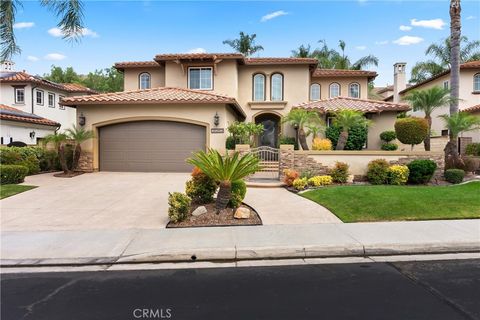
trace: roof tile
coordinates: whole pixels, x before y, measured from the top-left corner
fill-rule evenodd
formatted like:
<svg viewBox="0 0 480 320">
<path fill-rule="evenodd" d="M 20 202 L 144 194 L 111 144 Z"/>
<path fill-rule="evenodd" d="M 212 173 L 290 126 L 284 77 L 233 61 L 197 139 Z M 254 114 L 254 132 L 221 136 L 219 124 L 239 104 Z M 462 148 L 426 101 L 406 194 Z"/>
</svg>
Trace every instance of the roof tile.
<svg viewBox="0 0 480 320">
<path fill-rule="evenodd" d="M 377 73 L 373 71 L 359 70 L 336 69 L 322 69 L 318 68 L 313 72 L 312 77 L 318 78 L 333 77 L 364 77 L 375 78 L 377 75 Z"/>
<path fill-rule="evenodd" d="M 54 121 L 32 114 L 28 113 L 12 107 L 0 103 L 0 119 L 3 120 L 32 123 L 50 126 L 60 126 L 60 124 Z"/>
<path fill-rule="evenodd" d="M 297 108 L 302 108 L 306 109 L 317 110 L 323 113 L 328 112 L 336 112 L 344 109 L 348 109 L 360 111 L 366 113 L 371 112 L 394 111 L 407 111 L 411 109 L 409 105 L 405 104 L 391 103 L 378 100 L 372 100 L 352 98 L 342 97 L 338 97 L 334 98 L 328 99 L 305 103 L 298 105 Z"/>
<path fill-rule="evenodd" d="M 476 112 L 480 112 L 480 104 L 476 105 L 475 105 L 471 107 L 467 108 L 461 111 L 473 113 Z"/>
<path fill-rule="evenodd" d="M 62 84 L 47 80 L 38 76 L 33 76 L 25 72 L 2 72 L 0 75 L 0 82 L 13 83 L 24 82 L 37 84 L 42 85 L 64 91 L 69 92 L 95 93 L 97 93 L 96 91 L 86 87 L 79 84 Z"/>
</svg>

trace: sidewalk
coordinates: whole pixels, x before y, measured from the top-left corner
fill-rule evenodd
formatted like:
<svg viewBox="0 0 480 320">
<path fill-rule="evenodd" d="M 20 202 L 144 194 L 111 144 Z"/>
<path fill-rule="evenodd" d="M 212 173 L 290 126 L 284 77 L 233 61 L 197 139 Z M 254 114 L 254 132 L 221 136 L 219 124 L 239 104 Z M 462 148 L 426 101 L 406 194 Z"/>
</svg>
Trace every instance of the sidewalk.
<svg viewBox="0 0 480 320">
<path fill-rule="evenodd" d="M 480 220 L 441 220 L 435 221 L 365 223 L 339 224 L 277 225 L 246 227 L 222 227 L 175 229 L 148 229 L 45 231 L 30 232 L 4 231 L 1 236 L 1 266 L 23 266 L 101 264 L 159 262 L 200 260 L 205 261 L 219 260 L 224 261 L 263 259 L 323 257 L 335 257 L 458 252 L 480 252 Z"/>
</svg>

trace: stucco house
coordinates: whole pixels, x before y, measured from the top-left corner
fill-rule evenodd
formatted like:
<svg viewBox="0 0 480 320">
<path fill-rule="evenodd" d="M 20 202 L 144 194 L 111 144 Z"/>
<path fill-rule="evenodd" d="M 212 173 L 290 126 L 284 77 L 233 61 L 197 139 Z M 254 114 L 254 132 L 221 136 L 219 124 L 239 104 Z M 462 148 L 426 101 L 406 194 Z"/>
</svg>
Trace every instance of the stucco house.
<svg viewBox="0 0 480 320">
<path fill-rule="evenodd" d="M 124 92 L 72 97 L 65 97 L 60 104 L 77 108 L 79 123 L 94 131 L 97 138 L 85 143 L 83 149 L 87 152 L 86 167 L 93 170 L 120 171 L 186 171 L 190 169 L 184 161 L 195 150 L 209 148 L 225 150 L 225 142 L 228 135 L 227 128 L 233 121 L 244 121 L 264 124 L 265 130 L 263 144 L 277 147 L 279 135 L 295 137 L 295 130 L 289 124 L 282 124 L 281 117 L 287 114 L 293 107 L 319 110 L 328 122 L 329 113 L 342 108 L 353 108 L 364 112 L 374 122 L 369 131 L 368 149 L 379 149 L 380 143 L 378 136 L 383 130 L 391 130 L 398 111 L 409 110 L 406 104 L 368 100 L 368 83 L 378 75 L 373 71 L 349 70 L 317 70 L 317 60 L 309 58 L 249 58 L 237 53 L 209 54 L 158 54 L 152 61 L 126 62 L 115 63 L 115 67 L 125 74 Z"/>
</svg>

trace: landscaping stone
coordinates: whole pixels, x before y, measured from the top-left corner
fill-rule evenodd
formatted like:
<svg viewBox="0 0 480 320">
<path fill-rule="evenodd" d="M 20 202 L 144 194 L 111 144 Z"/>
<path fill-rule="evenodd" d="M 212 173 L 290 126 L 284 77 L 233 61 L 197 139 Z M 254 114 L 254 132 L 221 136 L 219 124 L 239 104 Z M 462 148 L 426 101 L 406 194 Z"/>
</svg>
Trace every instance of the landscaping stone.
<svg viewBox="0 0 480 320">
<path fill-rule="evenodd" d="M 355 178 L 355 176 L 353 175 L 348 175 L 347 182 L 348 183 L 353 183 Z"/>
<path fill-rule="evenodd" d="M 236 212 L 235 210 L 234 218 L 239 219 L 249 219 L 250 217 L 250 209 L 243 207 L 239 207 L 241 208 L 237 208 Z"/>
<path fill-rule="evenodd" d="M 199 216 L 203 214 L 207 213 L 207 210 L 205 206 L 200 206 L 196 208 L 192 213 L 193 216 Z"/>
</svg>

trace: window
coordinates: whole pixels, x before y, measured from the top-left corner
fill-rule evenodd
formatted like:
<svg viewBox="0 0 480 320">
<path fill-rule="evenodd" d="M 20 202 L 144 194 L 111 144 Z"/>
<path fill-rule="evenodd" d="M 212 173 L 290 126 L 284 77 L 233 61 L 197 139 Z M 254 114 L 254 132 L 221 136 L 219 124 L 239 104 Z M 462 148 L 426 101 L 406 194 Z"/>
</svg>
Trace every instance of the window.
<svg viewBox="0 0 480 320">
<path fill-rule="evenodd" d="M 449 134 L 449 133 L 448 129 L 444 129 L 442 130 L 441 131 L 441 136 L 448 136 Z"/>
<path fill-rule="evenodd" d="M 151 87 L 151 77 L 149 73 L 141 73 L 139 77 L 139 88 L 142 89 L 150 89 Z"/>
<path fill-rule="evenodd" d="M 316 83 L 315 83 L 310 86 L 310 99 L 311 101 L 315 101 L 320 100 L 321 95 L 320 90 L 320 85 Z"/>
<path fill-rule="evenodd" d="M 449 81 L 447 80 L 448 81 L 444 81 L 443 84 L 443 88 L 446 90 L 450 89 L 449 88 Z"/>
<path fill-rule="evenodd" d="M 340 94 L 340 85 L 337 83 L 334 83 L 330 84 L 329 92 L 330 98 L 338 97 Z"/>
<path fill-rule="evenodd" d="M 16 88 L 14 89 L 15 93 L 15 103 L 18 104 L 24 104 L 25 102 L 25 89 L 23 88 Z"/>
<path fill-rule="evenodd" d="M 212 81 L 212 67 L 190 67 L 189 70 L 189 79 L 188 83 L 190 89 L 207 90 L 213 90 Z"/>
<path fill-rule="evenodd" d="M 49 92 L 48 95 L 48 107 L 50 107 L 54 108 L 55 106 L 54 107 L 55 98 L 55 94 Z"/>
<path fill-rule="evenodd" d="M 253 77 L 253 101 L 265 101 L 265 75 L 261 74 L 255 74 Z"/>
<path fill-rule="evenodd" d="M 480 92 L 480 73 L 478 73 L 474 75 L 474 92 Z"/>
<path fill-rule="evenodd" d="M 360 98 L 360 85 L 357 83 L 351 83 L 349 86 L 349 97 L 356 98 Z"/>
<path fill-rule="evenodd" d="M 36 90 L 36 104 L 39 105 L 44 105 L 44 92 L 40 90 Z"/>
<path fill-rule="evenodd" d="M 65 106 L 60 104 L 59 105 L 59 109 L 64 110 L 65 110 Z M 65 97 L 61 95 L 60 95 L 59 96 L 59 101 Z"/>
<path fill-rule="evenodd" d="M 278 73 L 276 73 L 271 76 L 271 101 L 283 101 L 283 75 Z"/>
<path fill-rule="evenodd" d="M 332 126 L 334 121 L 334 117 L 327 117 L 327 127 L 331 127 Z"/>
</svg>

